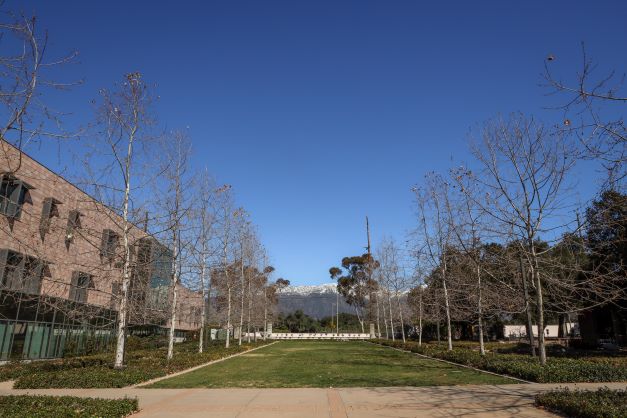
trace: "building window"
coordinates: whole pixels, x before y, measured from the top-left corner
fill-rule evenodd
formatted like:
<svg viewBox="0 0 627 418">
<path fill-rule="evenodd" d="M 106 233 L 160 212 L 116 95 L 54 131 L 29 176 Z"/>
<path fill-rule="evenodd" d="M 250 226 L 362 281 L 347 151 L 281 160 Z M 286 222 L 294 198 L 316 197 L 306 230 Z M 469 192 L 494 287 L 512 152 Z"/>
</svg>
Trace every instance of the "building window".
<svg viewBox="0 0 627 418">
<path fill-rule="evenodd" d="M 69 249 L 70 244 L 74 241 L 74 237 L 77 230 L 81 229 L 81 213 L 77 210 L 72 210 L 69 212 L 66 230 L 65 243 L 67 249 Z"/>
<path fill-rule="evenodd" d="M 10 250 L 5 249 L 0 251 L 0 282 L 3 289 L 31 294 L 40 294 L 41 290 L 41 284 L 44 276 L 50 276 L 50 272 L 47 263 L 42 260 Z"/>
<path fill-rule="evenodd" d="M 111 262 L 115 256 L 115 252 L 117 248 L 119 241 L 119 235 L 113 231 L 109 229 L 103 230 L 101 243 L 100 252 L 101 259 L 105 259 Z"/>
<path fill-rule="evenodd" d="M 29 193 L 30 186 L 13 176 L 7 173 L 5 173 L 0 176 L 0 212 L 6 216 L 13 219 L 19 219 L 22 211 L 23 203 L 31 203 Z"/>
<path fill-rule="evenodd" d="M 49 231 L 51 225 L 51 221 L 53 217 L 59 217 L 58 205 L 62 203 L 54 198 L 49 197 L 44 199 L 42 208 L 42 212 L 39 229 L 40 236 L 43 243 L 45 236 Z"/>
<path fill-rule="evenodd" d="M 69 299 L 76 302 L 83 303 L 87 303 L 88 299 L 88 289 L 93 288 L 93 277 L 86 273 L 78 271 L 74 271 L 72 275 L 71 286 L 70 288 Z"/>
</svg>

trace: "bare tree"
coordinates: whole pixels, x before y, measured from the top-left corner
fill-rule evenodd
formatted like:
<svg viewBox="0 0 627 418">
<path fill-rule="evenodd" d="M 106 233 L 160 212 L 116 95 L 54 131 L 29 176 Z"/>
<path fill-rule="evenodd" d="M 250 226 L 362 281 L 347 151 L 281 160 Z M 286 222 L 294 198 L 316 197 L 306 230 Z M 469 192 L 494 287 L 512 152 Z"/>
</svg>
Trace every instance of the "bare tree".
<svg viewBox="0 0 627 418">
<path fill-rule="evenodd" d="M 575 155 L 566 138 L 559 136 L 551 136 L 542 125 L 532 119 L 528 119 L 520 115 L 515 115 L 506 121 L 501 119 L 486 123 L 482 133 L 482 141 L 473 145 L 472 152 L 481 167 L 481 172 L 473 178 L 489 192 L 484 200 L 478 202 L 489 216 L 502 225 L 502 231 L 513 231 L 529 269 L 531 280 L 535 287 L 536 309 L 536 320 L 538 328 L 538 348 L 541 365 L 546 363 L 544 327 L 545 323 L 544 308 L 545 304 L 543 292 L 544 284 L 540 258 L 543 252 L 538 248 L 539 237 L 566 225 L 558 223 L 564 207 L 564 199 L 567 188 L 567 176 L 575 162 Z"/>
<path fill-rule="evenodd" d="M 427 263 L 430 264 L 432 270 L 437 271 L 439 282 L 442 287 L 447 330 L 448 351 L 452 350 L 451 308 L 448 287 L 448 266 L 447 253 L 452 245 L 453 237 L 450 206 L 450 185 L 442 176 L 435 174 L 430 174 L 425 177 L 425 185 L 421 188 L 413 187 L 418 208 L 419 226 L 416 232 L 419 244 L 416 254 Z"/>
<path fill-rule="evenodd" d="M 152 138 L 149 128 L 155 122 L 150 113 L 151 96 L 149 90 L 140 73 L 131 73 L 126 75 L 123 82 L 113 91 L 101 90 L 101 103 L 98 109 L 97 125 L 99 129 L 96 147 L 103 152 L 97 154 L 102 170 L 92 184 L 94 195 L 114 209 L 116 219 L 120 219 L 120 228 L 122 237 L 121 278 L 121 287 L 118 297 L 117 341 L 116 346 L 114 367 L 123 368 L 126 337 L 126 329 L 128 322 L 130 305 L 129 294 L 131 282 L 131 272 L 133 237 L 131 231 L 133 227 L 132 204 L 136 205 L 141 199 L 138 192 L 145 184 L 137 171 L 149 153 L 145 151 Z M 93 172 L 98 163 L 88 163 L 89 170 Z M 135 179 L 139 184 L 132 186 Z"/>
<path fill-rule="evenodd" d="M 601 161 L 608 173 L 607 186 L 611 188 L 619 188 L 627 173 L 625 169 L 627 158 L 627 130 L 622 110 L 627 100 L 627 93 L 624 86 L 625 74 L 611 70 L 600 75 L 596 64 L 587 55 L 585 47 L 582 42 L 581 67 L 577 72 L 559 68 L 560 60 L 552 54 L 547 57 L 544 68 L 544 78 L 549 94 L 561 97 L 564 101 L 558 107 L 564 114 L 563 123 L 559 130 L 565 133 L 576 135 L 584 149 L 583 157 Z M 564 76 L 556 75 L 556 70 L 558 74 L 570 72 Z"/>
<path fill-rule="evenodd" d="M 47 60 L 46 53 L 48 37 L 47 31 L 39 32 L 36 18 L 4 12 L 5 19 L 0 23 L 0 37 L 3 43 L 3 52 L 0 56 L 0 133 L 0 137 L 21 151 L 31 143 L 46 138 L 62 139 L 77 136 L 63 129 L 62 114 L 46 105 L 42 97 L 48 89 L 64 90 L 79 84 L 79 81 L 61 83 L 51 78 L 57 69 L 73 62 L 78 54 L 74 52 L 56 59 Z M 12 172 L 18 171 L 21 164 L 21 152 L 16 159 L 8 160 L 8 149 L 0 142 L 0 158 L 5 159 Z"/>
<path fill-rule="evenodd" d="M 188 251 L 189 247 L 190 233 L 189 225 L 185 225 L 190 217 L 190 212 L 192 204 L 189 194 L 184 191 L 191 189 L 192 182 L 188 168 L 188 161 L 191 151 L 191 144 L 186 132 L 176 131 L 165 137 L 162 148 L 167 160 L 163 162 L 162 177 L 164 192 L 161 202 L 165 226 L 162 233 L 169 236 L 170 247 L 172 251 L 172 273 L 170 285 L 170 307 L 167 360 L 172 359 L 174 352 L 174 344 L 177 321 L 177 310 L 179 306 L 179 288 L 182 283 L 183 268 L 187 269 L 188 265 L 184 263 L 184 258 L 189 255 Z"/>
</svg>

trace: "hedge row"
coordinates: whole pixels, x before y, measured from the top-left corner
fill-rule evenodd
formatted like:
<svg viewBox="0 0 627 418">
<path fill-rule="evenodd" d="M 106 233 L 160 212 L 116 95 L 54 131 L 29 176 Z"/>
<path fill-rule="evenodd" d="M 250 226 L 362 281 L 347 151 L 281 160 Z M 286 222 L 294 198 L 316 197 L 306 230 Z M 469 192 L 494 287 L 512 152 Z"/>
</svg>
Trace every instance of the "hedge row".
<svg viewBox="0 0 627 418">
<path fill-rule="evenodd" d="M 464 348 L 454 348 L 451 352 L 441 346 L 426 344 L 420 346 L 415 342 L 405 342 L 382 340 L 377 340 L 380 344 L 406 350 L 444 360 L 522 379 L 542 383 L 589 382 L 604 382 L 627 381 L 627 358 L 621 357 L 595 358 L 591 360 L 583 359 L 559 358 L 549 358 L 545 366 L 540 365 L 538 360 L 528 355 L 512 354 L 502 354 L 490 352 L 484 356 L 468 347 Z"/>
<path fill-rule="evenodd" d="M 263 344 L 259 343 L 244 344 L 240 347 L 236 344 L 227 349 L 220 345 L 211 345 L 202 353 L 197 353 L 195 345 L 185 344 L 176 347 L 175 355 L 172 360 L 166 361 L 166 348 L 137 350 L 128 351 L 126 357 L 126 367 L 121 370 L 112 369 L 113 356 L 109 354 L 84 357 L 45 362 L 37 362 L 26 364 L 13 364 L 0 367 L 0 377 L 4 379 L 15 379 L 14 388 L 24 389 L 49 388 L 117 388 L 131 385 L 180 371 L 205 363 L 245 351 Z"/>
<path fill-rule="evenodd" d="M 605 388 L 594 391 L 571 391 L 567 389 L 563 390 L 547 392 L 536 396 L 536 405 L 547 409 L 553 412 L 575 418 L 622 418 L 627 417 L 627 391 L 613 390 Z"/>
<path fill-rule="evenodd" d="M 91 417 L 114 418 L 126 417 L 139 409 L 137 399 L 112 399 L 84 398 L 68 396 L 59 396 L 9 395 L 0 397 L 0 417 L 11 417 L 20 418 L 25 417 L 40 418 Z"/>
</svg>

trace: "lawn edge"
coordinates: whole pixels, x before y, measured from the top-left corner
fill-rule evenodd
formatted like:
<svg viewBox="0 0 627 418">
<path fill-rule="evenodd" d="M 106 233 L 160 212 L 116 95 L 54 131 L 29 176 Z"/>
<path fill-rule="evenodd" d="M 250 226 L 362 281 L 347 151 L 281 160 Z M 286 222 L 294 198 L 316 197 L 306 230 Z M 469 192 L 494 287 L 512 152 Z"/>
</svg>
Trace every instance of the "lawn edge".
<svg viewBox="0 0 627 418">
<path fill-rule="evenodd" d="M 183 374 L 188 373 L 207 366 L 227 360 L 241 355 L 249 353 L 256 350 L 276 344 L 279 341 L 274 341 L 269 343 L 228 356 L 195 366 L 187 369 L 163 376 L 139 383 L 125 387 L 126 388 L 141 388 L 145 389 L 144 385 L 145 386 L 153 384 L 158 382 L 164 380 L 178 376 Z"/>
<path fill-rule="evenodd" d="M 533 382 L 511 376 L 497 373 L 481 369 L 466 365 L 432 357 L 422 354 L 416 353 L 411 351 L 385 345 L 369 341 L 364 341 L 367 343 L 379 346 L 388 348 L 402 352 L 411 354 L 428 359 L 449 364 L 452 365 L 469 369 L 480 372 L 513 380 L 527 384 L 535 384 L 538 382 Z"/>
</svg>

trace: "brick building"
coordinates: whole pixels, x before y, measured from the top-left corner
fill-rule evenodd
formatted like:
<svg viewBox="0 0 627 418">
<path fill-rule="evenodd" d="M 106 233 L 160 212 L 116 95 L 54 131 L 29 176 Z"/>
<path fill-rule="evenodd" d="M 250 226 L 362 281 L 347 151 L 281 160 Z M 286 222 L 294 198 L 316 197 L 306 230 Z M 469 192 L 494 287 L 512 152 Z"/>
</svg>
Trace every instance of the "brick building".
<svg viewBox="0 0 627 418">
<path fill-rule="evenodd" d="M 122 275 L 122 220 L 116 213 L 72 184 L 4 141 L 0 139 L 0 361 L 21 358 L 51 358 L 61 356 L 69 351 L 79 352 L 104 347 L 113 341 Z M 168 311 L 171 277 L 171 251 L 139 227 L 132 226 L 130 232 L 132 247 L 130 329 L 145 332 L 158 332 L 168 326 Z M 201 298 L 197 293 L 181 287 L 176 328 L 179 333 L 198 329 Z"/>
</svg>

